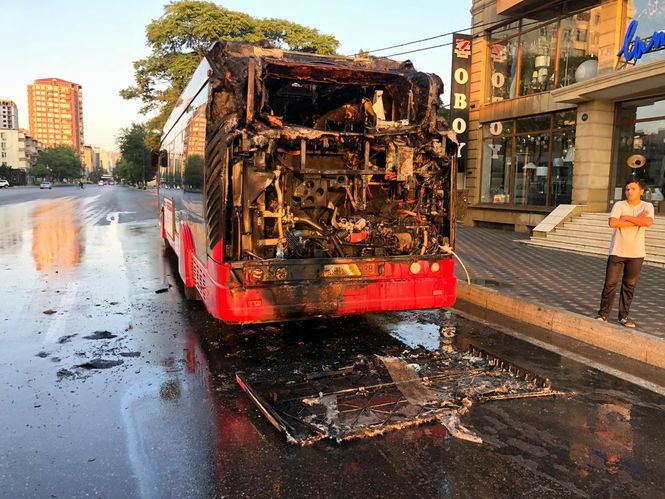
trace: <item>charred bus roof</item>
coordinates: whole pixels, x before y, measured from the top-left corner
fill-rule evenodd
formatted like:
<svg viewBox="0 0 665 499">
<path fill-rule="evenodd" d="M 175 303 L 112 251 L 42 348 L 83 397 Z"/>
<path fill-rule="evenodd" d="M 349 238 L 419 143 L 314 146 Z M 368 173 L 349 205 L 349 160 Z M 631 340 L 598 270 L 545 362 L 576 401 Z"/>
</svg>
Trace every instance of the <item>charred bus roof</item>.
<svg viewBox="0 0 665 499">
<path fill-rule="evenodd" d="M 209 84 L 210 118 L 213 122 L 234 114 L 240 127 L 255 121 L 268 127 L 294 127 L 296 135 L 331 133 L 388 133 L 392 130 L 425 127 L 433 131 L 436 126 L 436 112 L 441 104 L 439 97 L 443 90 L 443 84 L 437 75 L 416 71 L 410 61 L 398 62 L 386 58 L 327 55 L 292 52 L 232 41 L 219 41 L 213 45 L 191 79 L 164 127 L 165 136 L 198 94 Z"/>
</svg>

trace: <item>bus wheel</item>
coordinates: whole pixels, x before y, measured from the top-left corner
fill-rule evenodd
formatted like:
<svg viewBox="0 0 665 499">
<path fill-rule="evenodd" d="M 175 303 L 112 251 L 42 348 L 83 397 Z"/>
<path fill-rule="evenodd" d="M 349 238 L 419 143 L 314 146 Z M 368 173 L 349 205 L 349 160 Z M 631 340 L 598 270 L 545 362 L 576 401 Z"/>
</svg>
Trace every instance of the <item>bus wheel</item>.
<svg viewBox="0 0 665 499">
<path fill-rule="evenodd" d="M 161 239 L 161 244 L 162 254 L 164 255 L 168 255 L 171 248 L 169 243 L 167 239 L 163 238 L 159 238 Z"/>
<path fill-rule="evenodd" d="M 196 287 L 189 287 L 185 285 L 183 286 L 184 290 L 185 299 L 189 301 L 200 301 L 201 299 L 200 295 Z"/>
</svg>

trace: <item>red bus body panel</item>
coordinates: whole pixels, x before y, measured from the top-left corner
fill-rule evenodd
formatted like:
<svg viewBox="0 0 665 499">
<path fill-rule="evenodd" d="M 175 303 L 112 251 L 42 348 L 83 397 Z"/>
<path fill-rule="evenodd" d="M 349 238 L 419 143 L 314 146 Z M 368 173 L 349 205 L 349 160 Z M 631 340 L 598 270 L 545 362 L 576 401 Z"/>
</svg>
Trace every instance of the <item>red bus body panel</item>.
<svg viewBox="0 0 665 499">
<path fill-rule="evenodd" d="M 234 282 L 230 275 L 231 268 L 230 264 L 219 264 L 209 259 L 207 270 L 194 256 L 193 260 L 194 274 L 198 276 L 196 284 L 208 311 L 215 317 L 228 323 L 257 323 L 310 318 L 320 316 L 340 316 L 373 312 L 439 308 L 452 306 L 455 302 L 457 281 L 454 275 L 454 262 L 449 258 L 438 261 L 439 271 L 432 272 L 428 261 L 419 261 L 422 269 L 417 276 L 409 272 L 410 263 L 385 261 L 385 274 L 371 279 L 353 278 L 321 279 L 314 281 L 275 283 L 258 286 L 244 286 Z"/>
</svg>

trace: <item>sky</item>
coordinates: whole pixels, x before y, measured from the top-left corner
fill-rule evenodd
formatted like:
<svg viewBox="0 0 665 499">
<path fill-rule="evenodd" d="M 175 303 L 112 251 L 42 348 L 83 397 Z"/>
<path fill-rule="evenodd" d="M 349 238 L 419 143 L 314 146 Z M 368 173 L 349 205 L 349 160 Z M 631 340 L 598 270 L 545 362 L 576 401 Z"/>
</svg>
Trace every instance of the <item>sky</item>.
<svg viewBox="0 0 665 499">
<path fill-rule="evenodd" d="M 3 55 L 0 65 L 0 98 L 12 99 L 19 107 L 19 127 L 28 128 L 27 85 L 39 78 L 56 77 L 83 85 L 84 143 L 112 151 L 117 149 L 116 139 L 119 129 L 132 123 L 145 121 L 146 116 L 139 114 L 140 102 L 123 100 L 118 92 L 133 83 L 133 61 L 146 56 L 150 52 L 145 42 L 145 27 L 152 20 L 161 17 L 166 0 L 34 0 L 30 1 L 0 0 L 0 10 L 3 20 Z M 338 53 L 351 55 L 361 49 L 370 50 L 468 28 L 471 23 L 471 0 L 341 0 L 324 2 L 296 0 L 265 1 L 255 0 L 227 0 L 215 2 L 223 7 L 244 12 L 255 17 L 278 17 L 318 29 L 322 33 L 334 35 L 341 43 Z M 393 57 L 399 60 L 410 59 L 418 70 L 436 73 L 442 78 L 445 87 L 444 100 L 447 105 L 450 78 L 451 46 Z M 376 53 L 382 55 L 448 42 L 450 36 L 410 46 Z"/>
</svg>

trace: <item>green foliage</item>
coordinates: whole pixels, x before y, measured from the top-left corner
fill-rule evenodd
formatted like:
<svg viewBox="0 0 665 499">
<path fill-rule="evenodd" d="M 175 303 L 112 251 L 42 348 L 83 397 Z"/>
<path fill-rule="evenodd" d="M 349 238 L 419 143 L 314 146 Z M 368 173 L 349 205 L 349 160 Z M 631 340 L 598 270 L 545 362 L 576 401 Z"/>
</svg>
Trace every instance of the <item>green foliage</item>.
<svg viewBox="0 0 665 499">
<path fill-rule="evenodd" d="M 114 170 L 114 176 L 119 177 L 124 183 L 131 184 L 135 184 L 136 182 L 132 175 L 130 166 L 124 159 L 120 159 L 116 164 Z"/>
<path fill-rule="evenodd" d="M 117 141 L 122 158 L 115 167 L 114 174 L 123 179 L 126 183 L 137 184 L 142 184 L 153 179 L 156 173 L 156 166 L 151 164 L 150 159 L 150 150 L 146 145 L 146 141 L 149 135 L 145 125 L 133 123 L 130 127 L 121 129 L 117 137 Z"/>
<path fill-rule="evenodd" d="M 450 110 L 449 106 L 448 108 L 441 106 L 438 110 L 438 115 L 442 117 L 446 120 L 447 123 L 450 123 Z"/>
<path fill-rule="evenodd" d="M 51 170 L 45 165 L 38 163 L 32 166 L 31 166 L 29 171 L 31 175 L 40 178 L 45 178 L 51 176 Z"/>
<path fill-rule="evenodd" d="M 81 177 L 81 171 L 82 167 L 80 159 L 73 147 L 63 145 L 45 149 L 40 152 L 35 165 L 30 169 L 30 173 L 37 177 L 51 177 L 56 180 L 71 179 L 76 179 Z"/>
<path fill-rule="evenodd" d="M 194 191 L 200 191 L 203 186 L 203 170 L 204 164 L 203 157 L 199 155 L 191 155 L 186 162 L 184 172 L 184 185 L 186 189 Z"/>
<path fill-rule="evenodd" d="M 90 172 L 89 176 L 89 180 L 94 183 L 100 182 L 98 181 L 101 180 L 102 175 L 106 174 L 105 170 L 104 170 L 100 168 L 95 168 Z"/>
<path fill-rule="evenodd" d="M 340 43 L 334 36 L 321 34 L 318 30 L 300 25 L 283 19 L 257 19 L 247 14 L 226 9 L 212 2 L 196 0 L 180 0 L 166 4 L 163 15 L 149 24 L 146 29 L 147 42 L 152 51 L 147 57 L 134 62 L 135 84 L 121 91 L 120 95 L 126 99 L 139 99 L 143 102 L 142 113 L 156 110 L 160 113 L 149 123 L 149 128 L 161 128 L 180 94 L 202 58 L 204 53 L 214 41 L 221 39 L 243 41 L 253 43 L 265 40 L 280 48 L 298 51 L 334 54 Z"/>
</svg>

